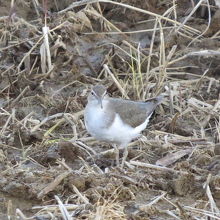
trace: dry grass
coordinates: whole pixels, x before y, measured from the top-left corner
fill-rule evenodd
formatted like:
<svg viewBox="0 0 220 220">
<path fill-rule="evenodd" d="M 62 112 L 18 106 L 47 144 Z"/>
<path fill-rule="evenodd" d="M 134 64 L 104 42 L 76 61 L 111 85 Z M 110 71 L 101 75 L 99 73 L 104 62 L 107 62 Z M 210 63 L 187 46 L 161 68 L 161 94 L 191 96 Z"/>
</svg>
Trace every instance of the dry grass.
<svg viewBox="0 0 220 220">
<path fill-rule="evenodd" d="M 41 22 L 42 12 L 38 0 L 29 1 L 37 18 L 35 21 L 23 19 L 15 13 L 16 3 L 12 0 L 9 16 L 0 16 L 0 56 L 4 59 L 0 61 L 1 80 L 0 87 L 0 131 L 1 191 L 13 197 L 7 198 L 5 207 L 7 217 L 15 216 L 21 219 L 45 218 L 52 219 L 149 219 L 220 219 L 219 206 L 220 179 L 219 174 L 219 164 L 220 116 L 219 77 L 215 77 L 214 73 L 218 66 L 219 51 L 214 48 L 202 48 L 201 43 L 206 38 L 214 40 L 220 38 L 218 33 L 209 34 L 212 25 L 210 10 L 217 9 L 201 0 L 195 5 L 189 6 L 191 10 L 181 23 L 179 15 L 182 9 L 177 1 L 164 1 L 171 5 L 164 10 L 145 10 L 128 3 L 104 0 L 88 0 L 73 3 L 49 18 L 43 13 L 44 18 Z M 147 132 L 141 138 L 130 145 L 129 158 L 123 170 L 114 167 L 114 152 L 105 143 L 101 143 L 87 136 L 82 116 L 87 94 L 91 86 L 100 82 L 108 87 L 111 95 L 129 99 L 144 100 L 162 93 L 166 96 L 163 103 L 157 110 L 157 114 Z M 120 13 L 128 19 L 133 16 L 142 17 L 135 23 L 137 31 L 127 22 L 111 20 L 103 7 L 109 7 L 113 14 Z M 201 30 L 193 19 L 201 6 L 207 8 L 208 16 L 207 25 Z M 33 203 L 33 208 L 27 209 L 20 200 L 16 205 L 12 198 L 17 198 Z M 146 43 L 142 48 L 141 40 L 136 43 L 134 36 L 144 33 Z M 54 5 L 59 9 L 59 2 L 54 1 Z M 27 6 L 27 2 L 20 1 L 23 5 Z"/>
</svg>

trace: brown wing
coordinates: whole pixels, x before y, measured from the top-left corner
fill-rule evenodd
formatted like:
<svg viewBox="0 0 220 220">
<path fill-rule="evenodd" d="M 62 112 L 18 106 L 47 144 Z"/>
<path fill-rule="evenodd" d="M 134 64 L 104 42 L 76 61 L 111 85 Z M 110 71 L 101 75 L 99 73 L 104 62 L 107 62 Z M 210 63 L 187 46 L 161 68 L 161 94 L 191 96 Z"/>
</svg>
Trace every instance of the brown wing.
<svg viewBox="0 0 220 220">
<path fill-rule="evenodd" d="M 162 96 L 158 96 L 158 97 L 148 100 L 145 102 L 139 102 L 127 100 L 115 99 L 110 98 L 111 101 L 109 103 L 109 109 L 113 109 L 116 113 L 120 114 L 121 117 L 123 121 L 133 127 L 136 127 L 143 123 L 147 118 L 155 109 L 160 102 L 161 102 L 163 98 Z"/>
</svg>

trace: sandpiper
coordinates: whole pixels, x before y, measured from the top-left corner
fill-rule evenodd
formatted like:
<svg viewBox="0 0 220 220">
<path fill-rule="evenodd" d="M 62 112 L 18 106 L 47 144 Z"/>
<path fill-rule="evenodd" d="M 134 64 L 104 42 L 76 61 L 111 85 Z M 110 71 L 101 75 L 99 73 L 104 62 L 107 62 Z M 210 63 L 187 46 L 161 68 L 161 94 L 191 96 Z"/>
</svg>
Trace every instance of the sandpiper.
<svg viewBox="0 0 220 220">
<path fill-rule="evenodd" d="M 127 100 L 119 98 L 112 98 L 108 96 L 106 87 L 102 85 L 97 85 L 93 87 L 93 88 L 88 97 L 88 102 L 86 106 L 84 115 L 86 128 L 90 135 L 99 140 L 107 142 L 112 143 L 116 151 L 116 162 L 119 166 L 119 150 L 117 146 L 124 149 L 124 155 L 122 161 L 122 168 L 128 154 L 127 145 L 134 139 L 140 136 L 140 134 L 146 127 L 152 114 L 157 106 L 162 102 L 163 96 L 161 95 L 146 101 L 135 101 Z"/>
</svg>

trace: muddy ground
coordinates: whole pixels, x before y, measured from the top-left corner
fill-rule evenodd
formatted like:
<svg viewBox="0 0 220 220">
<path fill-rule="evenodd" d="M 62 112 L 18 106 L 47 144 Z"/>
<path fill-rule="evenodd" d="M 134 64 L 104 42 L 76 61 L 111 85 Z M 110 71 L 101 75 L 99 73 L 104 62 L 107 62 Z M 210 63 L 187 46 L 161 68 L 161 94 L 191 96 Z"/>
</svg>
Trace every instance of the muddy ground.
<svg viewBox="0 0 220 220">
<path fill-rule="evenodd" d="M 220 219 L 220 102 L 219 98 L 220 88 L 220 12 L 218 1 L 160 1 L 156 0 L 148 1 L 131 0 L 123 1 L 75 1 L 69 0 L 44 2 L 32 0 L 22 0 L 12 1 L 0 0 L 0 165 L 0 219 L 127 219 L 132 220 L 147 219 Z M 129 145 L 129 153 L 127 161 L 123 169 L 116 166 L 112 145 L 92 139 L 86 131 L 83 116 L 83 110 L 87 101 L 87 96 L 92 86 L 99 83 L 108 87 L 108 92 L 111 96 L 128 98 L 134 100 L 145 100 L 161 93 L 165 95 L 164 101 L 157 109 L 147 129 L 143 132 L 143 136 Z M 49 27 L 48 44 L 42 29 L 45 25 Z"/>
</svg>

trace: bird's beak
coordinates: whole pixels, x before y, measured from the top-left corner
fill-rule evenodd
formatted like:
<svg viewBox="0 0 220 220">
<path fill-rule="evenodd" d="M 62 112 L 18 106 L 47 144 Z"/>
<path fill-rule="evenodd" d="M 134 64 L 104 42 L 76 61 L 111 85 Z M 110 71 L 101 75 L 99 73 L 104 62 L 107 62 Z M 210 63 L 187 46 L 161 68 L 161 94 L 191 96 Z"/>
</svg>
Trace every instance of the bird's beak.
<svg viewBox="0 0 220 220">
<path fill-rule="evenodd" d="M 101 108 L 103 108 L 102 98 L 101 96 L 98 100 L 99 105 L 100 103 Z"/>
</svg>

